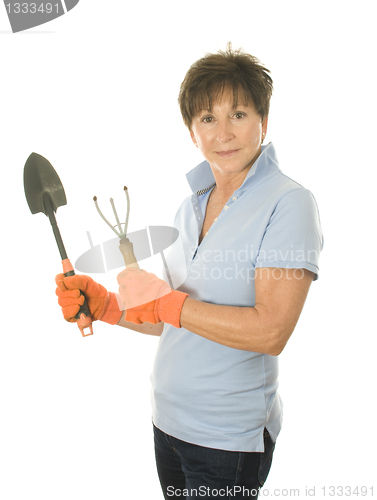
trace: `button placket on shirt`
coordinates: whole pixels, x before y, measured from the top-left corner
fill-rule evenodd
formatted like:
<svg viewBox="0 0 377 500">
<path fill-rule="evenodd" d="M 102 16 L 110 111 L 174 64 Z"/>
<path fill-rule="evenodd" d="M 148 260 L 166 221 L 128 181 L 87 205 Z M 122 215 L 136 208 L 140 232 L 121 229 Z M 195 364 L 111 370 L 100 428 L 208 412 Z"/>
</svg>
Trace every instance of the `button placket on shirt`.
<svg viewBox="0 0 377 500">
<path fill-rule="evenodd" d="M 198 196 L 192 195 L 192 202 L 197 222 L 202 222 L 202 218 L 203 219 L 201 210 L 198 198 Z M 224 206 L 223 210 L 228 210 L 233 202 L 237 201 L 239 197 L 242 193 L 237 194 L 239 195 L 233 195 L 229 204 L 229 205 Z M 195 257 L 196 257 L 198 250 L 199 246 L 197 246 L 197 247 L 191 258 L 190 262 L 192 262 Z M 222 212 L 221 212 L 218 217 L 215 218 L 213 222 L 217 222 Z M 209 231 L 205 234 L 205 238 L 208 235 Z M 199 223 L 198 225 L 198 229 L 200 227 Z"/>
<path fill-rule="evenodd" d="M 197 195 L 193 194 L 191 199 L 194 210 L 195 217 L 197 222 L 198 230 L 198 236 L 199 236 L 201 228 L 200 222 L 201 223 L 203 219 L 198 197 Z M 190 265 L 197 253 L 198 249 L 198 247 L 196 247 L 196 248 L 190 259 Z"/>
<path fill-rule="evenodd" d="M 233 202 L 237 201 L 239 196 L 234 195 L 231 199 L 233 201 L 223 207 L 223 210 L 228 210 L 232 204 L 232 202 Z M 215 218 L 213 222 L 217 222 L 222 213 L 222 210 L 218 217 Z M 211 228 L 206 232 L 205 236 L 207 236 Z"/>
<path fill-rule="evenodd" d="M 193 195 L 192 198 L 192 203 L 193 205 L 196 218 L 199 221 L 201 221 L 202 217 L 201 210 L 199 204 L 199 202 L 197 196 Z"/>
</svg>

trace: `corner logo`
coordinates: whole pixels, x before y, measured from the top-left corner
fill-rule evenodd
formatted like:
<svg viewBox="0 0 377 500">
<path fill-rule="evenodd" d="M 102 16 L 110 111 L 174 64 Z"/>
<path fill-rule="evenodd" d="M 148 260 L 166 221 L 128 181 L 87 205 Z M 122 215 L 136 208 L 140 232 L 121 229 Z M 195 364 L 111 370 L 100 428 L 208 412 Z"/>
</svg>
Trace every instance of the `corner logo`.
<svg viewBox="0 0 377 500">
<path fill-rule="evenodd" d="M 50 2 L 41 0 L 31 1 L 24 1 L 4 0 L 4 3 L 11 26 L 13 33 L 22 31 L 44 24 L 65 14 L 76 6 L 79 2 L 79 0 L 54 0 Z"/>
</svg>

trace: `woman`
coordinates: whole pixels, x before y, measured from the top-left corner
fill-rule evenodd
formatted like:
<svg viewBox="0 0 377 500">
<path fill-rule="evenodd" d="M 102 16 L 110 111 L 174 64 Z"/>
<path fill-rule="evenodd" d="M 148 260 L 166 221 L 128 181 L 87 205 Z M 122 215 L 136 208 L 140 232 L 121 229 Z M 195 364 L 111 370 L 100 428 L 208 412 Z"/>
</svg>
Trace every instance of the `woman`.
<svg viewBox="0 0 377 500">
<path fill-rule="evenodd" d="M 157 469 L 165 498 L 216 498 L 256 498 L 269 472 L 276 440 L 281 428 L 282 410 L 278 392 L 278 359 L 297 323 L 311 283 L 318 275 L 318 258 L 323 242 L 316 203 L 310 192 L 280 172 L 273 144 L 262 145 L 266 136 L 272 83 L 268 70 L 255 58 L 241 51 L 232 51 L 230 44 L 225 52 L 206 55 L 190 68 L 181 86 L 179 102 L 183 118 L 194 144 L 206 159 L 186 176 L 194 194 L 184 200 L 176 215 L 175 222 L 184 251 L 186 279 L 178 290 L 172 290 L 166 282 L 145 271 L 127 269 L 118 274 L 119 292 L 126 311 L 119 311 L 116 294 L 110 293 L 87 276 L 57 277 L 59 302 L 68 321 L 73 321 L 79 306 L 79 289 L 85 292 L 93 320 L 99 319 L 144 333 L 161 336 L 152 375 L 153 420 Z M 168 268 L 173 280 L 183 270 L 175 263 Z"/>
</svg>

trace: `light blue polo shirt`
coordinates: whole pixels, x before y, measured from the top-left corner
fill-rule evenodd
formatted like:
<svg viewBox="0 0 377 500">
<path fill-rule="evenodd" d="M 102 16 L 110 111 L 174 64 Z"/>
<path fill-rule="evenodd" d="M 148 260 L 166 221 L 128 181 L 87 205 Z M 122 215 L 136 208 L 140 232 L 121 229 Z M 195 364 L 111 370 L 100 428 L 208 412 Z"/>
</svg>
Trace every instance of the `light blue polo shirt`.
<svg viewBox="0 0 377 500">
<path fill-rule="evenodd" d="M 254 269 L 267 266 L 271 272 L 281 273 L 280 268 L 297 269 L 298 278 L 303 267 L 318 275 L 318 258 L 323 245 L 323 239 L 316 202 L 309 191 L 282 173 L 279 168 L 274 147 L 271 143 L 262 147 L 262 152 L 248 173 L 243 183 L 231 196 L 199 246 L 198 239 L 203 223 L 208 198 L 215 181 L 210 165 L 205 161 L 189 172 L 187 178 L 193 194 L 184 200 L 176 215 L 174 225 L 180 232 L 180 251 L 173 244 L 171 254 L 167 256 L 168 268 L 172 282 L 181 284 L 177 288 L 197 300 L 222 305 L 254 307 L 255 303 Z M 183 328 L 178 329 L 166 323 L 158 345 L 152 376 L 152 396 L 153 422 L 159 429 L 181 440 L 207 447 L 233 451 L 260 452 L 264 451 L 263 430 L 266 426 L 274 442 L 280 432 L 282 421 L 282 404 L 278 391 L 278 357 L 230 348 L 204 338 Z"/>
</svg>

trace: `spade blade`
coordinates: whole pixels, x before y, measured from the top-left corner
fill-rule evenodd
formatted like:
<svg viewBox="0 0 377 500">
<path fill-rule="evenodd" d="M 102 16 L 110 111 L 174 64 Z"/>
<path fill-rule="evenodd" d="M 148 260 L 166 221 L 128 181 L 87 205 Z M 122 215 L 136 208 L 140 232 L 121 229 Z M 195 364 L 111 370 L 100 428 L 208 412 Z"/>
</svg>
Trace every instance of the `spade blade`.
<svg viewBox="0 0 377 500">
<path fill-rule="evenodd" d="M 46 205 L 46 194 L 51 202 L 55 213 L 59 206 L 67 205 L 66 197 L 62 183 L 58 175 L 53 167 L 47 159 L 36 153 L 32 153 L 26 161 L 24 169 L 24 189 L 27 202 L 32 214 L 42 212 L 48 216 L 48 208 Z"/>
</svg>

